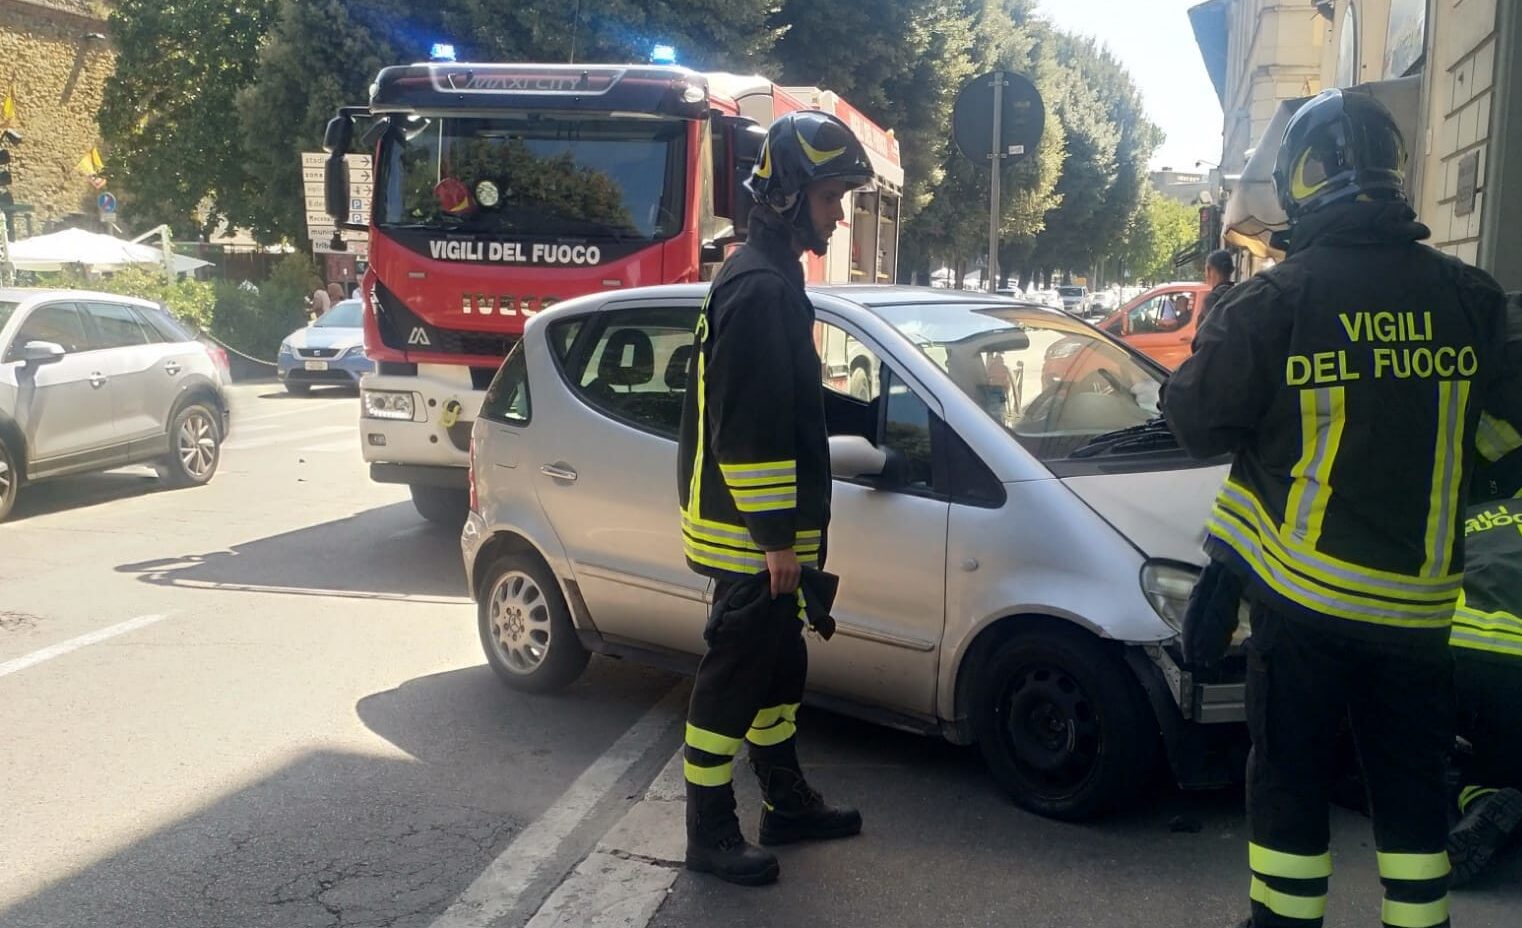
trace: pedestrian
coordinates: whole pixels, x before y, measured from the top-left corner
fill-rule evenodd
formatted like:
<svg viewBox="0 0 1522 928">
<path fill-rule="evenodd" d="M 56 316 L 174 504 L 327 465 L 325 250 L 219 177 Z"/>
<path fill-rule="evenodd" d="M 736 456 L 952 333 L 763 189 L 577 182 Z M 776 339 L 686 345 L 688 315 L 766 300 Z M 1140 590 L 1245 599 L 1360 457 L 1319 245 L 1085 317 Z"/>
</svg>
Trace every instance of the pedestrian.
<svg viewBox="0 0 1522 928">
<path fill-rule="evenodd" d="M 327 290 L 331 306 L 341 302 L 346 299 L 344 288 L 341 283 L 333 282 L 328 284 Z"/>
<path fill-rule="evenodd" d="M 714 581 L 707 650 L 697 671 L 686 730 L 687 867 L 739 884 L 758 885 L 775 881 L 780 867 L 773 853 L 747 844 L 739 829 L 732 785 L 732 763 L 743 741 L 762 787 L 761 845 L 858 834 L 861 817 L 854 809 L 832 807 L 805 781 L 795 749 L 796 721 L 808 671 L 803 619 L 827 608 L 833 596 L 822 568 L 830 507 L 831 477 L 819 356 L 813 339 L 814 314 L 805 290 L 801 258 L 808 250 L 823 256 L 841 219 L 843 195 L 872 181 L 873 171 L 864 148 L 842 121 L 821 112 L 803 111 L 783 116 L 770 128 L 747 188 L 755 200 L 746 242 L 727 259 L 713 282 L 697 331 L 681 425 L 678 480 L 688 566 Z"/>
<path fill-rule="evenodd" d="M 328 311 L 332 306 L 331 300 L 326 290 L 317 288 L 308 301 L 308 315 L 310 321 L 315 321 Z"/>
<path fill-rule="evenodd" d="M 1233 287 L 1234 262 L 1231 252 L 1225 249 L 1216 249 L 1206 257 L 1205 284 L 1209 289 L 1203 299 L 1201 313 L 1196 328 L 1202 326 L 1215 306 Z"/>
<path fill-rule="evenodd" d="M 1248 797 L 1251 927 L 1321 926 L 1331 868 L 1328 815 L 1334 741 L 1340 721 L 1348 716 L 1368 783 L 1387 927 L 1432 928 L 1448 925 L 1445 770 L 1454 735 L 1450 626 L 1464 576 L 1462 512 L 1474 460 L 1480 414 L 1497 401 L 1504 371 L 1505 297 L 1490 276 L 1420 244 L 1430 231 L 1416 221 L 1404 193 L 1405 144 L 1388 110 L 1366 95 L 1332 89 L 1307 102 L 1288 123 L 1274 176 L 1289 223 L 1286 260 L 1230 291 L 1207 320 L 1196 351 L 1166 386 L 1164 414 L 1182 446 L 1195 457 L 1235 456 L 1208 527 L 1207 554 L 1237 577 L 1250 604 L 1252 631 L 1247 648 Z"/>
</svg>

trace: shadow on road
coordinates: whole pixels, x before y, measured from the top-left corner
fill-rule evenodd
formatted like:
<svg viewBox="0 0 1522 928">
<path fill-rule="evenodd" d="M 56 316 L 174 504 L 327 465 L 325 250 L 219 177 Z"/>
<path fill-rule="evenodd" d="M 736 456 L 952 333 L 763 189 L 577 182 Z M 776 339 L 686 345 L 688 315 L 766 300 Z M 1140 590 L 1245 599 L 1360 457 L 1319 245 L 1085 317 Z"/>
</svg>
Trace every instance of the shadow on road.
<svg viewBox="0 0 1522 928">
<path fill-rule="evenodd" d="M 453 603 L 467 595 L 457 533 L 420 520 L 411 503 L 397 503 L 344 518 L 241 544 L 228 549 L 119 565 L 116 572 L 135 574 L 144 582 L 164 586 L 374 599 L 443 600 Z"/>
<path fill-rule="evenodd" d="M 6 523 L 18 522 L 30 518 L 84 509 L 129 498 L 143 496 L 166 489 L 150 469 L 133 468 L 50 480 L 24 486 Z"/>
<path fill-rule="evenodd" d="M 257 394 L 257 398 L 263 400 L 292 400 L 356 398 L 360 395 L 358 388 L 339 384 L 314 384 L 306 394 L 293 394 L 277 383 L 272 386 L 271 392 Z"/>
<path fill-rule="evenodd" d="M 79 849 L 88 863 L 72 872 L 46 873 L 48 887 L 0 912 L 0 924 L 10 928 L 74 928 L 251 926 L 285 928 L 340 924 L 360 928 L 427 928 L 525 826 L 539 817 L 568 785 L 671 686 L 671 678 L 614 662 L 592 667 L 584 683 L 560 697 L 529 697 L 504 691 L 484 666 L 425 677 L 360 700 L 356 711 L 374 731 L 412 756 L 396 758 L 379 745 L 361 751 L 312 750 L 187 814 L 147 806 L 131 791 L 132 771 L 117 771 L 100 782 L 148 823 L 147 835 L 102 859 L 89 861 L 90 848 Z M 26 855 L 18 845 L 16 863 L 0 879 L 0 883 L 28 874 Z M 258 769 L 260 760 L 233 756 L 222 767 Z M 183 761 L 170 755 L 140 762 L 168 765 Z M 55 803 L 56 815 L 67 816 L 64 803 Z"/>
</svg>

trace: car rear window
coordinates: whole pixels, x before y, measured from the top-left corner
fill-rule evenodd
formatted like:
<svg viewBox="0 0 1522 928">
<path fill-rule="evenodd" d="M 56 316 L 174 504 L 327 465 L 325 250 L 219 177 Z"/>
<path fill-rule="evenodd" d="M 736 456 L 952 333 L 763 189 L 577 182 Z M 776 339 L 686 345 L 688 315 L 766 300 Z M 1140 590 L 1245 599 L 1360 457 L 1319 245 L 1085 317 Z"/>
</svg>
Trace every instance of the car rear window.
<svg viewBox="0 0 1522 928">
<path fill-rule="evenodd" d="M 19 304 L 15 302 L 0 301 L 0 328 L 4 327 Z"/>
<path fill-rule="evenodd" d="M 179 322 L 163 309 L 155 308 L 135 307 L 148 324 L 167 342 L 188 342 L 195 341 L 195 337 Z"/>
</svg>

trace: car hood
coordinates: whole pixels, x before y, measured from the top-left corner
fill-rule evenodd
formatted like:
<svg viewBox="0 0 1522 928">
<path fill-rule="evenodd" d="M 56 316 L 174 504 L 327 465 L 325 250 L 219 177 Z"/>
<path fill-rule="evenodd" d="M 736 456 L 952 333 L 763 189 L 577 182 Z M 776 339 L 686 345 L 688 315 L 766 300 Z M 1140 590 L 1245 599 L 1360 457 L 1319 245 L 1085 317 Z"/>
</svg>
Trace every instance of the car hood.
<svg viewBox="0 0 1522 928">
<path fill-rule="evenodd" d="M 1094 475 L 1065 478 L 1063 483 L 1149 558 L 1163 558 L 1203 566 L 1206 560 L 1202 549 L 1206 525 L 1216 496 L 1230 470 L 1226 465 L 1135 473 Z"/>
<path fill-rule="evenodd" d="M 363 344 L 363 330 L 359 328 L 331 327 L 305 327 L 292 333 L 286 340 L 293 348 L 329 348 L 346 349 Z"/>
</svg>

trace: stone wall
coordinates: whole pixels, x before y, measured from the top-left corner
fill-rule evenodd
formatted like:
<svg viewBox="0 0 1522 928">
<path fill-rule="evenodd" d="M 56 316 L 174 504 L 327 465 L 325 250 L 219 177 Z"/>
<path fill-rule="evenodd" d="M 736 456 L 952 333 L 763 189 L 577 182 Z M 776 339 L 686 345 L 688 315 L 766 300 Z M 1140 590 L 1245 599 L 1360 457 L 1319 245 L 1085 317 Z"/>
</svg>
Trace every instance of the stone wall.
<svg viewBox="0 0 1522 928">
<path fill-rule="evenodd" d="M 100 142 L 96 118 L 105 82 L 114 69 L 115 54 L 108 40 L 87 37 L 105 35 L 107 5 L 95 0 L 0 0 L 0 100 L 13 93 L 16 114 L 11 126 L 24 135 L 24 142 L 12 149 L 13 192 L 17 202 L 34 206 L 34 231 L 41 232 L 48 222 L 79 212 L 95 218 L 95 190 L 75 166 Z M 19 231 L 25 233 L 24 218 Z"/>
</svg>

